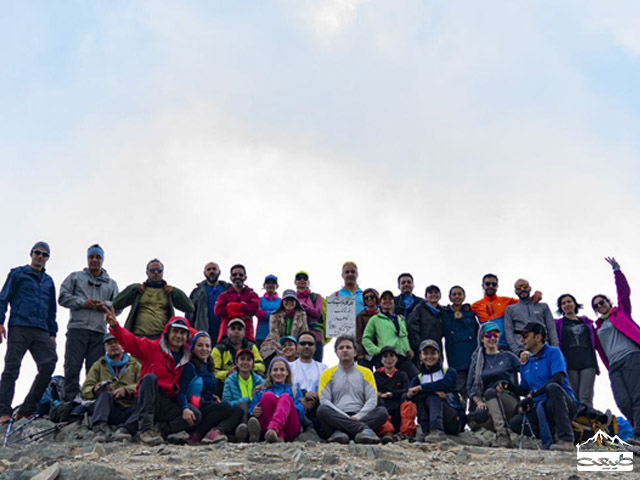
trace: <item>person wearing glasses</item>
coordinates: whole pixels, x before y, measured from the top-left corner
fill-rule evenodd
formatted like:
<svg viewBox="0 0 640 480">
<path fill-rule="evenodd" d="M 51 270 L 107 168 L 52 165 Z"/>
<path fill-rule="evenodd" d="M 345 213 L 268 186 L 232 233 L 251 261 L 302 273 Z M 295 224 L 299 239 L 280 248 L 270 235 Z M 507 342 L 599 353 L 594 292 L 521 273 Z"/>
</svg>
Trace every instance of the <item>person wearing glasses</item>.
<svg viewBox="0 0 640 480">
<path fill-rule="evenodd" d="M 471 306 L 471 310 L 476 314 L 481 325 L 486 322 L 491 321 L 498 325 L 501 333 L 499 348 L 503 350 L 509 349 L 504 332 L 504 317 L 506 308 L 511 305 L 516 304 L 518 300 L 510 297 L 497 296 L 498 284 L 498 276 L 492 273 L 486 273 L 482 279 L 482 286 L 484 293 L 483 298 L 475 302 Z M 539 292 L 535 292 L 532 298 L 534 304 L 540 301 L 542 294 Z"/>
<path fill-rule="evenodd" d="M 513 391 L 512 385 L 517 385 L 517 373 L 520 368 L 518 356 L 509 351 L 502 351 L 498 349 L 498 342 L 500 335 L 500 330 L 494 322 L 486 322 L 479 331 L 481 343 L 473 354 L 468 379 L 467 390 L 475 408 L 470 416 L 470 422 L 496 432 L 495 446 L 508 448 L 512 445 L 508 425 L 515 412 L 520 399 Z"/>
<path fill-rule="evenodd" d="M 70 317 L 67 330 L 64 363 L 64 401 L 72 401 L 79 392 L 79 378 L 83 363 L 87 374 L 94 363 L 104 355 L 104 337 L 106 330 L 104 320 L 105 307 L 108 308 L 119 293 L 117 284 L 102 267 L 104 259 L 104 250 L 100 245 L 94 244 L 87 249 L 87 268 L 72 273 L 62 282 L 58 299 L 59 305 L 70 310 Z"/>
<path fill-rule="evenodd" d="M 562 294 L 557 301 L 557 312 L 563 316 L 555 321 L 559 345 L 567 362 L 569 381 L 579 401 L 589 407 L 593 407 L 594 387 L 596 376 L 600 373 L 596 357 L 596 335 L 593 321 L 585 316 L 578 316 L 577 313 L 582 309 L 583 305 L 579 304 L 574 296 L 570 294 Z"/>
<path fill-rule="evenodd" d="M 548 305 L 543 302 L 534 303 L 530 295 L 531 291 L 530 283 L 525 279 L 518 279 L 514 285 L 514 290 L 519 299 L 518 302 L 507 307 L 505 311 L 504 322 L 504 333 L 506 337 L 509 348 L 513 353 L 520 357 L 521 362 L 526 363 L 526 354 L 522 342 L 520 342 L 519 337 L 523 330 L 525 325 L 531 322 L 538 323 L 544 326 L 548 334 L 547 343 L 555 347 L 559 346 L 557 333 L 555 326 L 555 321 Z"/>
<path fill-rule="evenodd" d="M 356 330 L 355 337 L 357 345 L 357 356 L 356 358 L 358 365 L 373 369 L 375 368 L 372 360 L 373 356 L 367 353 L 362 343 L 363 334 L 368 323 L 371 318 L 379 313 L 379 306 L 380 300 L 378 291 L 373 288 L 368 288 L 364 290 L 363 296 L 365 308 L 356 316 Z"/>
<path fill-rule="evenodd" d="M 221 325 L 219 335 L 217 341 L 220 342 L 227 334 L 227 327 L 231 319 L 242 318 L 245 324 L 245 332 L 246 338 L 252 342 L 255 342 L 253 319 L 259 309 L 260 299 L 253 289 L 245 285 L 247 278 L 246 270 L 244 266 L 240 264 L 231 266 L 230 273 L 231 286 L 218 297 L 214 309 L 215 314 L 221 318 Z"/>
<path fill-rule="evenodd" d="M 38 372 L 24 401 L 18 410 L 15 420 L 32 416 L 36 411 L 36 406 L 48 386 L 57 362 L 56 345 L 55 339 L 58 328 L 56 321 L 56 298 L 54 281 L 46 272 L 45 267 L 50 255 L 50 247 L 46 242 L 40 241 L 35 244 L 30 251 L 31 261 L 29 265 L 12 268 L 0 293 L 0 343 L 7 338 L 7 348 L 4 361 L 4 369 L 0 381 L 0 422 L 9 421 L 13 410 L 12 405 L 16 382 L 25 352 L 30 352 L 37 366 Z M 8 329 L 4 327 L 6 310 L 11 305 Z"/>
<path fill-rule="evenodd" d="M 296 295 L 302 307 L 306 311 L 309 330 L 316 339 L 316 347 L 313 359 L 321 363 L 323 359 L 324 343 L 324 333 L 325 323 L 323 317 L 323 297 L 319 294 L 310 290 L 309 274 L 305 271 L 298 271 L 295 276 Z"/>
<path fill-rule="evenodd" d="M 128 286 L 116 296 L 113 302 L 113 306 L 116 312 L 130 306 L 131 308 L 124 327 L 135 335 L 153 340 L 160 339 L 167 321 L 175 315 L 175 308 L 186 313 L 194 312 L 194 305 L 184 292 L 176 287 L 169 285 L 163 278 L 164 267 L 161 261 L 156 258 L 148 262 L 146 269 L 147 279 L 143 284 L 135 283 Z"/>
<path fill-rule="evenodd" d="M 611 301 L 606 295 L 600 294 L 594 296 L 591 302 L 593 309 L 600 316 L 596 322 L 596 348 L 603 362 L 608 369 L 611 386 L 616 404 L 620 410 L 633 426 L 634 437 L 626 441 L 636 446 L 640 445 L 640 328 L 631 316 L 630 287 L 625 276 L 620 269 L 618 262 L 612 256 L 604 259 L 613 267 L 616 288 L 618 297 L 618 306 L 613 306 Z"/>
</svg>

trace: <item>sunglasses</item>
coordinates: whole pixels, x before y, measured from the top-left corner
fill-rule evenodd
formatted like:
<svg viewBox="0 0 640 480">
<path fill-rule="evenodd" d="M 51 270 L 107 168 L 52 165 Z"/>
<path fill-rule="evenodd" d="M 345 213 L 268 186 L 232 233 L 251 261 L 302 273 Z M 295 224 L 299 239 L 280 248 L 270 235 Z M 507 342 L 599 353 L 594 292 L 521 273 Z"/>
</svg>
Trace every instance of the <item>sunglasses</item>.
<svg viewBox="0 0 640 480">
<path fill-rule="evenodd" d="M 162 273 L 163 271 L 163 269 L 161 268 L 150 268 L 148 271 L 148 272 L 153 274 L 158 273 Z"/>
<path fill-rule="evenodd" d="M 298 345 L 303 346 L 311 346 L 315 345 L 315 343 L 310 341 L 302 341 L 298 343 L 300 344 Z"/>
<path fill-rule="evenodd" d="M 490 339 L 493 338 L 497 338 L 500 336 L 499 332 L 495 331 L 491 331 L 484 334 L 484 338 Z"/>
<path fill-rule="evenodd" d="M 518 291 L 525 290 L 529 288 L 529 285 L 525 283 L 526 284 L 520 284 L 522 285 L 515 286 L 515 290 Z"/>
<path fill-rule="evenodd" d="M 526 339 L 531 333 L 532 332 L 524 332 L 521 334 L 521 338 L 523 339 Z"/>
<path fill-rule="evenodd" d="M 594 310 L 599 308 L 603 306 L 604 305 L 606 301 L 604 300 L 600 300 L 600 301 L 593 304 L 593 306 Z"/>
<path fill-rule="evenodd" d="M 497 287 L 498 285 L 498 283 L 496 282 L 485 282 L 484 285 L 490 287 Z"/>
<path fill-rule="evenodd" d="M 37 256 L 44 256 L 42 257 L 47 258 L 51 255 L 48 252 L 44 251 L 43 251 L 37 249 L 33 251 L 33 255 L 34 254 Z"/>
<path fill-rule="evenodd" d="M 295 279 L 296 281 L 301 280 L 308 280 L 308 276 L 304 275 L 296 275 Z"/>
<path fill-rule="evenodd" d="M 364 300 L 376 300 L 376 297 L 373 295 L 365 295 L 364 298 Z"/>
</svg>

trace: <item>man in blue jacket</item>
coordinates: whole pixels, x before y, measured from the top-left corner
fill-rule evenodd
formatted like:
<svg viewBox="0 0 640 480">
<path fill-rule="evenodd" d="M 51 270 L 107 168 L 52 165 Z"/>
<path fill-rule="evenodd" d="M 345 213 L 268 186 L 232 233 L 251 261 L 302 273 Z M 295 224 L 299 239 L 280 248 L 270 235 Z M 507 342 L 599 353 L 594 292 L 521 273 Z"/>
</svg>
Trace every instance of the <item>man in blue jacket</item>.
<svg viewBox="0 0 640 480">
<path fill-rule="evenodd" d="M 38 373 L 23 403 L 19 408 L 16 419 L 32 416 L 35 412 L 37 403 L 48 386 L 57 361 L 55 337 L 57 333 L 56 312 L 56 297 L 53 279 L 44 270 L 50 254 L 49 244 L 41 241 L 36 243 L 31 250 L 31 263 L 11 270 L 0 294 L 0 342 L 7 337 L 7 349 L 5 357 L 5 367 L 0 380 L 0 422 L 6 422 L 11 416 L 15 384 L 24 355 L 28 350 L 34 359 L 38 369 Z M 8 336 L 4 326 L 7 305 L 11 305 L 8 329 Z"/>
</svg>

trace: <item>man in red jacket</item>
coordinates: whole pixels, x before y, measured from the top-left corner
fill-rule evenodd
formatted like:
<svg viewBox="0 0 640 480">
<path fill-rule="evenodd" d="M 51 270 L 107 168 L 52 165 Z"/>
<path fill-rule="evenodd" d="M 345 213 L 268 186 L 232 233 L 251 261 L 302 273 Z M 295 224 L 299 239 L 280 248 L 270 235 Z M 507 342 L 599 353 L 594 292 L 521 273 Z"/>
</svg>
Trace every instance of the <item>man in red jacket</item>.
<svg viewBox="0 0 640 480">
<path fill-rule="evenodd" d="M 247 278 L 245 267 L 239 263 L 231 267 L 230 276 L 232 286 L 226 291 L 219 295 L 214 308 L 215 315 L 221 318 L 221 324 L 218 339 L 218 344 L 227 334 L 227 328 L 229 319 L 242 318 L 245 324 L 245 335 L 248 340 L 255 342 L 254 335 L 253 317 L 256 313 L 259 307 L 259 297 L 252 289 L 244 284 Z"/>
<path fill-rule="evenodd" d="M 160 339 L 154 340 L 138 337 L 118 324 L 113 307 L 105 314 L 109 330 L 123 348 L 141 362 L 140 380 L 136 392 L 136 410 L 112 436 L 112 440 L 131 440 L 134 433 L 139 432 L 140 441 L 148 445 L 156 445 L 163 442 L 165 437 L 181 432 L 199 423 L 201 416 L 199 411 L 191 406 L 182 411 L 176 400 L 179 389 L 179 380 L 185 365 L 190 361 L 190 351 L 187 347 L 192 333 L 188 320 L 182 317 L 172 317 L 167 323 Z"/>
</svg>

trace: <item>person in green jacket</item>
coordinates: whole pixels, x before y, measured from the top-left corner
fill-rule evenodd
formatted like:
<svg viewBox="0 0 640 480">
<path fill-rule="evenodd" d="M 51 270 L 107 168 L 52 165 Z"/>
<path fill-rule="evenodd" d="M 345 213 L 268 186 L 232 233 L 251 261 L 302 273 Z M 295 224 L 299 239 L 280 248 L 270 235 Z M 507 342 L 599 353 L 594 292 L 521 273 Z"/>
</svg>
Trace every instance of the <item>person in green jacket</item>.
<svg viewBox="0 0 640 480">
<path fill-rule="evenodd" d="M 107 333 L 104 338 L 104 345 L 106 354 L 92 365 L 82 386 L 82 396 L 84 400 L 96 400 L 90 408 L 92 415 L 92 428 L 95 434 L 94 441 L 99 442 L 107 441 L 110 434 L 108 425 L 116 426 L 124 422 L 134 410 L 134 397 L 136 388 L 140 375 L 140 365 L 137 360 L 125 353 L 120 345 L 113 335 Z"/>
<path fill-rule="evenodd" d="M 367 353 L 373 356 L 372 361 L 376 367 L 381 368 L 381 349 L 387 345 L 395 348 L 398 359 L 396 367 L 407 374 L 410 379 L 418 374 L 418 370 L 411 360 L 414 354 L 410 346 L 405 319 L 401 316 L 394 313 L 395 308 L 393 291 L 387 290 L 380 295 L 380 313 L 371 317 L 363 333 L 362 344 Z"/>
<path fill-rule="evenodd" d="M 131 308 L 124 327 L 139 337 L 145 337 L 155 341 L 161 336 L 167 321 L 175 315 L 175 309 L 188 313 L 194 312 L 195 308 L 192 302 L 184 292 L 176 287 L 169 285 L 163 278 L 164 267 L 161 261 L 153 258 L 146 266 L 147 279 L 143 284 L 135 283 L 130 285 L 117 295 L 113 302 L 114 309 L 118 311 L 130 306 Z"/>
</svg>

